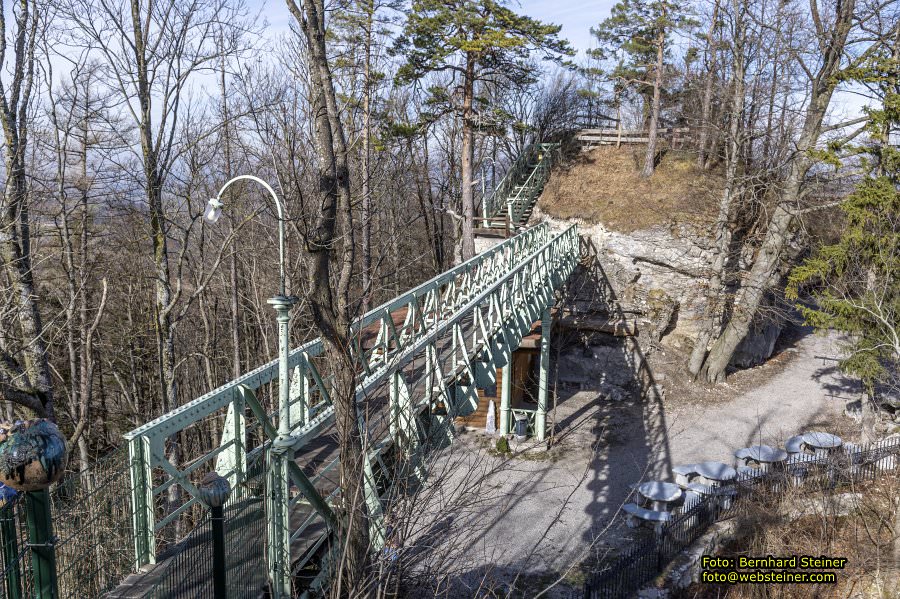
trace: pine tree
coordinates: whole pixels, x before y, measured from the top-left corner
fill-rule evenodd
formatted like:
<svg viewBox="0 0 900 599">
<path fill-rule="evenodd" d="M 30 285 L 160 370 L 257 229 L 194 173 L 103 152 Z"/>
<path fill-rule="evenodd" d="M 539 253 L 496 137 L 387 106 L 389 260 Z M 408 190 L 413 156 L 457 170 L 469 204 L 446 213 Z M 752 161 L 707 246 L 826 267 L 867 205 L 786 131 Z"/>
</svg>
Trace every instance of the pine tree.
<svg viewBox="0 0 900 599">
<path fill-rule="evenodd" d="M 847 357 L 840 362 L 841 370 L 860 378 L 871 396 L 878 384 L 897 386 L 900 363 L 900 149 L 890 140 L 900 125 L 900 38 L 853 74 L 854 78 L 879 91 L 882 99 L 881 109 L 869 110 L 869 144 L 858 149 L 867 155 L 862 164 L 869 167 L 869 175 L 858 184 L 855 191 L 840 205 L 846 222 L 838 242 L 820 248 L 791 273 L 786 291 L 788 299 L 797 300 L 804 289 L 811 288 L 815 306 L 798 305 L 807 323 L 819 330 L 836 330 L 848 334 Z"/>
<path fill-rule="evenodd" d="M 476 114 L 475 102 L 476 84 L 481 81 L 521 84 L 531 81 L 536 74 L 536 68 L 531 59 L 532 52 L 541 52 L 544 59 L 559 61 L 573 53 L 567 42 L 558 37 L 560 26 L 543 23 L 527 16 L 517 14 L 508 8 L 504 0 L 414 0 L 402 34 L 394 50 L 406 58 L 396 77 L 401 84 L 419 81 L 431 72 L 449 72 L 461 80 L 459 99 L 444 90 L 434 90 L 436 96 L 443 91 L 443 97 L 461 117 L 463 126 L 461 171 L 463 224 L 462 229 L 462 257 L 464 261 L 475 255 L 474 238 L 475 211 L 473 185 L 474 150 L 473 125 Z"/>
<path fill-rule="evenodd" d="M 613 78 L 634 88 L 644 98 L 645 118 L 648 129 L 648 142 L 641 177 L 650 177 L 655 170 L 656 151 L 665 61 L 669 53 L 669 40 L 673 32 L 688 23 L 685 10 L 679 2 L 668 0 L 621 0 L 612 8 L 611 16 L 591 31 L 599 43 L 599 47 L 591 52 L 592 56 L 599 59 L 608 59 L 618 55 L 620 59 L 610 73 Z"/>
</svg>

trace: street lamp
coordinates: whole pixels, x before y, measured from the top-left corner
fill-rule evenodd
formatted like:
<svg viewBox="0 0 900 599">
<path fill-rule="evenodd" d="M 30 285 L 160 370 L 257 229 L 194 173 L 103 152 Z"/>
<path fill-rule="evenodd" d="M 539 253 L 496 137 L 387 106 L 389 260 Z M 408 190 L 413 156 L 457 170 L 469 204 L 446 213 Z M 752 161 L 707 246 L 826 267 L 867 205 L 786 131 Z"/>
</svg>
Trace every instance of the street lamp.
<svg viewBox="0 0 900 599">
<path fill-rule="evenodd" d="M 240 175 L 226 182 L 219 191 L 216 197 L 209 200 L 202 218 L 211 223 L 218 221 L 222 213 L 223 204 L 221 198 L 226 189 L 237 181 L 250 180 L 262 185 L 269 193 L 277 209 L 279 234 L 279 263 L 280 281 L 279 294 L 267 300 L 268 304 L 272 305 L 276 312 L 279 334 L 279 409 L 278 439 L 282 441 L 288 437 L 290 432 L 289 395 L 289 368 L 288 370 L 290 308 L 296 303 L 296 298 L 286 294 L 285 257 L 285 221 L 282 203 L 271 186 L 264 181 L 252 175 Z"/>
<path fill-rule="evenodd" d="M 270 447 L 267 483 L 268 489 L 267 500 L 269 575 L 274 597 L 278 599 L 290 596 L 291 589 L 290 572 L 290 544 L 288 504 L 289 500 L 288 475 L 289 452 L 292 444 L 290 439 L 289 372 L 288 368 L 290 308 L 296 303 L 296 297 L 287 296 L 285 278 L 285 224 L 283 206 L 274 190 L 264 181 L 252 175 L 241 175 L 230 180 L 224 184 L 215 198 L 210 199 L 204 213 L 204 219 L 213 224 L 220 218 L 223 206 L 221 198 L 225 190 L 236 181 L 249 180 L 261 185 L 269 192 L 278 213 L 280 286 L 279 294 L 266 301 L 275 308 L 279 334 L 279 413 L 277 434 Z"/>
</svg>

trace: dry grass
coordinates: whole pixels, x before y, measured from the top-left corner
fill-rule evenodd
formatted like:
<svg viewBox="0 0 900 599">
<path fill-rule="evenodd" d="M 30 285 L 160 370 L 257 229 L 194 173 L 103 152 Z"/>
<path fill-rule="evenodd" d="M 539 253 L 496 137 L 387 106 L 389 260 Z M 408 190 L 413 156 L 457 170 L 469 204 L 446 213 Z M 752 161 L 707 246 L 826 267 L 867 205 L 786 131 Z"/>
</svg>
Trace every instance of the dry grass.
<svg viewBox="0 0 900 599">
<path fill-rule="evenodd" d="M 900 568 L 894 548 L 900 531 L 896 531 L 900 472 L 884 473 L 877 481 L 861 484 L 856 488 L 844 488 L 841 492 L 860 492 L 861 498 L 849 514 L 842 516 L 824 513 L 796 518 L 787 515 L 797 502 L 796 495 L 789 493 L 777 496 L 757 497 L 743 508 L 738 522 L 740 537 L 718 553 L 722 556 L 780 556 L 803 555 L 848 558 L 847 566 L 842 570 L 833 570 L 837 575 L 837 583 L 833 585 L 801 584 L 725 585 L 695 584 L 679 596 L 695 599 L 753 599 L 788 598 L 792 599 L 845 598 L 895 598 L 900 596 Z M 812 492 L 811 497 L 832 495 L 832 490 L 823 489 Z"/>
<path fill-rule="evenodd" d="M 718 196 L 721 192 L 723 177 L 719 171 L 703 172 L 696 168 L 693 155 L 686 152 L 668 152 L 662 157 L 654 175 L 646 180 L 639 176 L 643 148 L 606 146 L 583 152 L 568 164 L 555 169 L 539 201 L 540 209 L 548 215 L 562 219 L 577 218 L 593 223 L 601 222 L 609 229 L 626 233 L 660 224 L 687 223 L 708 224 L 715 216 Z"/>
</svg>

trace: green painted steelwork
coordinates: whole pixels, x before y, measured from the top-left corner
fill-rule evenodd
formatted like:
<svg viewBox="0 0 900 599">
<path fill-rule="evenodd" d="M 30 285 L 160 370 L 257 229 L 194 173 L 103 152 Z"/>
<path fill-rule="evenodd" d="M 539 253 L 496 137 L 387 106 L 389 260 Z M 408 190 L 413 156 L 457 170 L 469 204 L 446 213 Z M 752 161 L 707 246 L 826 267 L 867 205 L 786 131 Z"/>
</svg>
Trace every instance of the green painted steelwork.
<svg viewBox="0 0 900 599">
<path fill-rule="evenodd" d="M 523 226 L 523 217 L 531 208 L 542 190 L 561 144 L 545 143 L 527 145 L 507 171 L 492 193 L 482 199 L 483 217 L 487 226 L 503 227 L 507 224 L 513 228 Z"/>
<path fill-rule="evenodd" d="M 377 546 L 384 541 L 383 506 L 398 475 L 425 476 L 423 456 L 435 434 L 449 441 L 453 437 L 452 417 L 471 409 L 476 386 L 509 360 L 511 353 L 554 300 L 554 292 L 574 269 L 580 250 L 575 226 L 555 234 L 544 224 L 527 230 L 364 315 L 354 323 L 352 357 L 357 366 L 357 400 L 362 403 L 373 397 L 383 396 L 385 408 L 366 415 L 359 423 L 365 445 L 365 497 L 374 528 L 372 537 Z M 320 494 L 316 488 L 328 488 L 326 474 L 338 467 L 339 455 L 318 466 L 314 476 L 307 477 L 293 459 L 303 456 L 305 446 L 328 430 L 334 419 L 329 380 L 319 373 L 323 343 L 317 338 L 289 352 L 287 362 L 291 377 L 286 418 L 264 411 L 255 392 L 278 378 L 278 361 L 263 366 L 128 433 L 132 472 L 136 565 L 154 562 L 156 535 L 199 501 L 191 477 L 213 467 L 236 487 L 245 483 L 248 461 L 266 452 L 285 467 L 273 462 L 266 490 L 270 517 L 268 545 L 273 578 L 282 594 L 290 591 L 289 565 L 301 569 L 336 526 L 331 507 L 340 495 L 340 488 Z M 218 446 L 175 467 L 163 452 L 168 440 L 181 430 L 216 423 L 222 432 Z M 291 527 L 289 513 L 301 501 L 314 508 L 305 520 Z M 262 428 L 265 441 L 248 450 L 248 430 Z M 175 484 L 183 491 L 182 503 L 173 507 L 165 494 Z M 292 541 L 312 539 L 302 556 L 290 555 Z M 403 465 L 387 463 L 388 456 L 404 455 Z M 289 482 L 296 483 L 301 493 L 290 498 Z M 425 372 L 414 380 L 406 378 L 410 372 Z M 278 433 L 287 426 L 288 432 L 280 441 Z M 402 452 L 388 451 L 396 443 Z M 312 527 L 318 521 L 326 526 Z"/>
<path fill-rule="evenodd" d="M 50 494 L 46 489 L 25 492 L 25 501 L 31 557 L 34 592 L 35 599 L 56 599 L 58 594 L 55 548 L 56 539 L 53 535 Z"/>
</svg>

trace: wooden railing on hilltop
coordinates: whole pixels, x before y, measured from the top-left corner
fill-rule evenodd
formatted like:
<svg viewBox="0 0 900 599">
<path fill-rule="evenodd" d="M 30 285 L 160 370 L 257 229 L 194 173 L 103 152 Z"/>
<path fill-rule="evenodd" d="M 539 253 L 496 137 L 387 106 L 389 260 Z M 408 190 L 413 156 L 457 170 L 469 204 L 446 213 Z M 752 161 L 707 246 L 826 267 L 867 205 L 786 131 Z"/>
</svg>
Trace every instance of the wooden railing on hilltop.
<svg viewBox="0 0 900 599">
<path fill-rule="evenodd" d="M 583 149 L 601 145 L 614 145 L 618 147 L 624 144 L 632 144 L 647 143 L 649 139 L 649 130 L 629 130 L 613 128 L 604 128 L 600 129 L 583 129 L 576 134 L 575 139 L 581 143 Z M 670 148 L 677 149 L 683 148 L 692 141 L 692 132 L 690 127 L 668 127 L 657 129 L 658 140 L 669 142 Z"/>
</svg>

